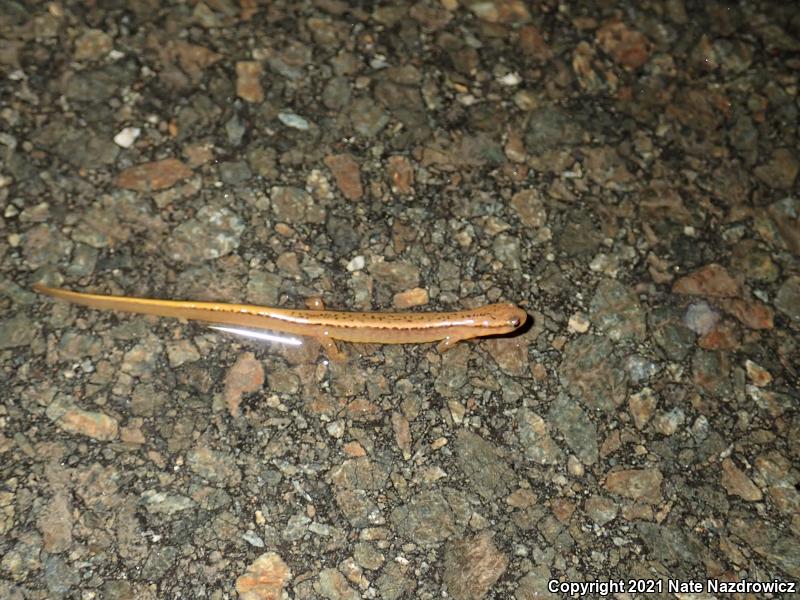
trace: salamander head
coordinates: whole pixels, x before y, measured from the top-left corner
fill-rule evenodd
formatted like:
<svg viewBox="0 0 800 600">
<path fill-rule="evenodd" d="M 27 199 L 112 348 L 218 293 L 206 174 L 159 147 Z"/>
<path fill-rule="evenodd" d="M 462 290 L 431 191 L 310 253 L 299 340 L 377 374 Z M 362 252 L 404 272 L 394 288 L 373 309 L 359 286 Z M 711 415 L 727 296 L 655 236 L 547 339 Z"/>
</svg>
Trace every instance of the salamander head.
<svg viewBox="0 0 800 600">
<path fill-rule="evenodd" d="M 491 330 L 491 334 L 501 334 L 513 332 L 524 324 L 528 317 L 527 313 L 522 309 L 510 303 L 498 303 L 483 307 L 480 316 L 482 320 L 482 325 Z"/>
</svg>

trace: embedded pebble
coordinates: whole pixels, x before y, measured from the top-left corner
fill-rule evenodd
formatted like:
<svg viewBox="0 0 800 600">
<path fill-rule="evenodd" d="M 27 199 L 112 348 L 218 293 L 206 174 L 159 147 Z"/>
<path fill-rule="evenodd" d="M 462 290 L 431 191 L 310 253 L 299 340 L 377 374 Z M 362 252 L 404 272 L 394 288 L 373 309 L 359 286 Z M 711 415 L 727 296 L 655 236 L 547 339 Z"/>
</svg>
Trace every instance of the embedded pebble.
<svg viewBox="0 0 800 600">
<path fill-rule="evenodd" d="M 720 315 L 710 307 L 708 303 L 704 302 L 697 302 L 689 305 L 684 316 L 684 322 L 688 328 L 698 335 L 703 335 L 711 331 L 720 320 Z"/>
<path fill-rule="evenodd" d="M 576 313 L 571 315 L 568 322 L 568 331 L 575 333 L 585 333 L 590 328 L 590 321 L 584 313 Z"/>
<path fill-rule="evenodd" d="M 141 134 L 141 129 L 137 127 L 126 127 L 114 136 L 114 142 L 119 146 L 123 148 L 130 148 Z"/>
<path fill-rule="evenodd" d="M 800 322 L 800 276 L 793 276 L 786 279 L 782 284 L 775 299 L 775 306 L 784 314 L 794 322 Z"/>
<path fill-rule="evenodd" d="M 360 177 L 360 170 L 358 164 L 352 155 L 345 154 L 325 156 L 324 162 L 333 175 L 339 189 L 343 196 L 350 200 L 360 200 L 364 193 Z"/>
<path fill-rule="evenodd" d="M 365 266 L 366 262 L 364 256 L 360 255 L 352 258 L 348 263 L 346 267 L 348 271 L 353 272 L 362 270 Z"/>
<path fill-rule="evenodd" d="M 397 293 L 393 297 L 393 305 L 399 309 L 405 309 L 417 306 L 427 305 L 429 301 L 429 296 L 427 290 L 420 288 L 414 288 L 412 289 Z"/>
<path fill-rule="evenodd" d="M 444 581 L 448 588 L 448 593 L 458 600 L 483 597 L 508 568 L 509 558 L 499 550 L 493 541 L 490 533 L 480 533 L 476 537 L 460 540 L 447 545 L 445 552 Z"/>
<path fill-rule="evenodd" d="M 119 428 L 117 420 L 107 415 L 97 412 L 86 411 L 75 408 L 71 408 L 65 412 L 57 419 L 57 423 L 60 428 L 69 433 L 83 435 L 101 441 L 109 441 L 115 439 L 118 435 Z"/>
<path fill-rule="evenodd" d="M 730 275 L 724 267 L 718 264 L 713 263 L 703 267 L 676 281 L 672 288 L 673 293 L 699 296 L 720 297 L 738 296 L 740 290 L 739 285 Z"/>
<path fill-rule="evenodd" d="M 631 395 L 629 401 L 629 408 L 634 421 L 635 426 L 640 430 L 649 422 L 653 415 L 658 402 L 656 396 L 650 388 L 646 388 L 641 392 Z"/>
<path fill-rule="evenodd" d="M 236 83 L 236 92 L 238 96 L 247 102 L 252 103 L 259 103 L 263 101 L 264 97 L 264 91 L 260 79 L 262 75 L 262 65 L 256 61 L 238 61 L 235 66 L 237 78 Z"/>
<path fill-rule="evenodd" d="M 651 504 L 656 504 L 660 502 L 662 497 L 661 490 L 661 484 L 663 480 L 663 476 L 659 469 L 653 468 L 649 469 L 630 469 L 610 472 L 605 480 L 604 487 L 612 493 Z"/>
<path fill-rule="evenodd" d="M 251 352 L 245 352 L 239 356 L 225 378 L 225 384 L 224 399 L 231 415 L 238 416 L 240 404 L 244 394 L 259 390 L 265 381 L 265 373 L 262 365 Z"/>
<path fill-rule="evenodd" d="M 738 496 L 747 501 L 754 502 L 762 499 L 762 492 L 753 482 L 729 457 L 722 461 L 722 470 L 720 483 L 725 488 L 728 493 Z"/>
<path fill-rule="evenodd" d="M 124 170 L 116 177 L 115 184 L 122 188 L 143 192 L 150 192 L 169 188 L 192 175 L 192 170 L 177 159 L 171 158 L 159 161 L 144 163 Z"/>
<path fill-rule="evenodd" d="M 278 118 L 282 123 L 288 127 L 303 131 L 307 131 L 310 127 L 309 121 L 297 114 L 284 112 L 278 113 Z"/>
<path fill-rule="evenodd" d="M 24 315 L 20 314 L 6 320 L 0 321 L 0 349 L 5 349 L 23 346 L 29 346 L 35 337 L 37 330 L 33 322 Z"/>
<path fill-rule="evenodd" d="M 749 379 L 758 387 L 764 387 L 769 385 L 772 380 L 771 374 L 765 369 L 753 361 L 749 359 L 745 361 L 745 368 Z"/>
<path fill-rule="evenodd" d="M 291 580 L 292 574 L 289 568 L 280 556 L 275 552 L 271 551 L 261 555 L 247 567 L 246 571 L 236 579 L 236 590 L 242 600 L 266 600 L 271 598 L 276 599 L 280 597 L 286 584 Z"/>
<path fill-rule="evenodd" d="M 214 259 L 227 255 L 239 246 L 241 236 L 245 229 L 245 225 L 239 216 L 226 207 L 203 206 L 198 212 L 194 218 L 183 223 L 174 229 L 167 243 L 167 247 L 171 258 L 177 261 L 191 263 Z"/>
</svg>

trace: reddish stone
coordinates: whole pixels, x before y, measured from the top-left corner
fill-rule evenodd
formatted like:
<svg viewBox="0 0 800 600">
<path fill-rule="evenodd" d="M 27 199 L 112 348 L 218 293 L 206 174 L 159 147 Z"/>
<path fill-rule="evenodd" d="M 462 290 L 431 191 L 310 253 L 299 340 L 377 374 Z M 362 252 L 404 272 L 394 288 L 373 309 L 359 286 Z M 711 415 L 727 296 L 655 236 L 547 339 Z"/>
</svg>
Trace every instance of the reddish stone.
<svg viewBox="0 0 800 600">
<path fill-rule="evenodd" d="M 570 519 L 576 508 L 575 504 L 569 500 L 561 498 L 558 498 L 553 500 L 551 507 L 552 512 L 561 523 L 567 523 Z"/>
<path fill-rule="evenodd" d="M 765 387 L 772 382 L 772 375 L 765 369 L 756 363 L 748 359 L 745 362 L 745 367 L 748 378 L 751 381 L 758 387 Z"/>
<path fill-rule="evenodd" d="M 283 588 L 291 578 L 291 573 L 287 565 L 276 552 L 268 552 L 260 556 L 251 564 L 247 568 L 247 572 L 236 579 L 236 589 L 241 600 L 278 600 L 283 597 Z"/>
<path fill-rule="evenodd" d="M 417 287 L 406 291 L 397 293 L 393 297 L 393 305 L 400 309 L 407 309 L 416 306 L 426 305 L 429 301 L 429 296 L 426 289 Z"/>
<path fill-rule="evenodd" d="M 527 375 L 529 369 L 528 348 L 528 339 L 524 336 L 517 336 L 513 337 L 494 338 L 486 340 L 486 347 L 489 353 L 501 369 L 508 374 L 515 376 L 522 376 Z"/>
<path fill-rule="evenodd" d="M 115 183 L 118 187 L 144 192 L 155 191 L 171 187 L 176 183 L 191 176 L 193 171 L 178 159 L 171 158 L 162 160 L 140 164 L 124 170 L 117 177 Z"/>
<path fill-rule="evenodd" d="M 411 456 L 411 440 L 410 425 L 407 418 L 401 412 L 392 412 L 392 424 L 396 443 L 402 452 L 404 459 L 408 460 Z"/>
<path fill-rule="evenodd" d="M 236 75 L 237 73 L 236 88 L 237 96 L 250 103 L 259 103 L 263 101 L 264 97 L 264 92 L 261 83 L 262 67 L 261 63 L 254 61 L 241 61 L 236 63 Z"/>
<path fill-rule="evenodd" d="M 414 173 L 413 168 L 410 162 L 405 156 L 389 156 L 388 163 L 388 171 L 393 191 L 400 194 L 411 194 L 415 190 L 413 189 Z"/>
<path fill-rule="evenodd" d="M 740 294 L 740 286 L 728 273 L 724 267 L 715 263 L 711 263 L 676 281 L 672 289 L 672 293 L 689 295 L 723 297 L 733 297 Z"/>
<path fill-rule="evenodd" d="M 346 443 L 343 447 L 343 450 L 347 455 L 355 458 L 360 457 L 366 456 L 366 451 L 361 445 L 361 444 L 355 441 Z"/>
<path fill-rule="evenodd" d="M 506 503 L 511 507 L 524 509 L 534 505 L 537 501 L 537 496 L 532 490 L 525 488 L 521 488 L 510 494 L 506 499 Z"/>
<path fill-rule="evenodd" d="M 634 29 L 630 29 L 626 24 L 618 21 L 613 21 L 603 24 L 596 33 L 596 40 L 601 49 L 609 55 L 617 63 L 625 67 L 633 69 L 640 67 L 647 61 L 649 53 L 649 41 L 642 33 Z"/>
<path fill-rule="evenodd" d="M 221 55 L 203 46 L 192 44 L 182 41 L 177 41 L 174 45 L 174 50 L 181 67 L 194 81 L 199 81 L 203 75 L 203 71 L 217 62 L 223 57 Z"/>
<path fill-rule="evenodd" d="M 721 321 L 710 331 L 702 336 L 698 340 L 698 344 L 701 348 L 709 350 L 732 350 L 737 349 L 741 345 L 739 332 L 735 325 L 730 321 Z"/>
<path fill-rule="evenodd" d="M 347 417 L 355 421 L 374 421 L 379 420 L 384 416 L 380 407 L 364 398 L 356 398 L 347 404 L 346 413 Z"/>
<path fill-rule="evenodd" d="M 477 599 L 485 597 L 495 583 L 505 571 L 508 565 L 508 558 L 496 547 L 489 533 L 484 532 L 470 539 L 463 539 L 449 545 L 445 551 L 445 567 L 444 580 L 449 595 L 457 600 Z"/>
<path fill-rule="evenodd" d="M 114 418 L 99 412 L 92 412 L 81 410 L 77 408 L 72 408 L 68 410 L 58 419 L 57 424 L 66 432 L 84 435 L 100 441 L 110 441 L 118 438 L 118 422 Z"/>
<path fill-rule="evenodd" d="M 342 194 L 349 200 L 359 200 L 363 195 L 363 188 L 360 179 L 360 169 L 358 164 L 352 155 L 349 154 L 327 155 L 324 160 L 325 165 L 330 169 Z"/>
<path fill-rule="evenodd" d="M 533 25 L 526 25 L 521 28 L 519 32 L 519 42 L 520 48 L 525 55 L 530 57 L 539 62 L 546 63 L 552 56 L 552 50 L 544 39 L 539 29 Z"/>
<path fill-rule="evenodd" d="M 764 304 L 755 300 L 729 299 L 720 302 L 722 308 L 735 317 L 746 326 L 751 329 L 772 329 L 774 326 L 773 318 L 774 314 L 771 308 Z"/>
<path fill-rule="evenodd" d="M 730 458 L 725 458 L 722 463 L 721 484 L 729 494 L 738 496 L 747 501 L 756 502 L 762 499 L 762 492 L 753 482 Z"/>
<path fill-rule="evenodd" d="M 657 504 L 662 500 L 661 487 L 663 477 L 659 469 L 653 468 L 649 469 L 633 469 L 616 471 L 609 474 L 606 479 L 604 486 L 607 490 L 618 495 L 652 504 Z"/>
<path fill-rule="evenodd" d="M 264 368 L 251 352 L 244 352 L 237 360 L 228 372 L 225 381 L 224 397 L 231 416 L 238 416 L 240 403 L 243 395 L 259 390 L 265 381 Z"/>
</svg>

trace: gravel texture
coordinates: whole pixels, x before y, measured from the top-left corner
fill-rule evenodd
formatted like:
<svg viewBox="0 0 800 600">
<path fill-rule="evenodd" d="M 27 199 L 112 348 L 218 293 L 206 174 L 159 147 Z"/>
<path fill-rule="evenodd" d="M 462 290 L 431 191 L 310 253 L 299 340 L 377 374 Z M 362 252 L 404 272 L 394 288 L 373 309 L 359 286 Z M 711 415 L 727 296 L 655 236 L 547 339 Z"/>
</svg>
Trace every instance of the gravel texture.
<svg viewBox="0 0 800 600">
<path fill-rule="evenodd" d="M 555 598 L 547 582 L 630 580 L 794 581 L 800 579 L 800 11 L 790 2 L 432 0 L 391 2 L 213 0 L 106 2 L 0 0 L 0 598 L 424 599 Z M 283 348 L 236 338 L 196 324 L 87 310 L 38 296 L 30 290 L 35 281 L 104 293 L 301 307 L 313 295 L 335 309 L 447 310 L 509 300 L 525 308 L 531 319 L 521 335 L 465 343 L 440 356 L 433 346 L 341 345 L 349 360 L 330 364 L 317 344 Z M 615 596 L 672 598 L 665 585 L 661 593 Z"/>
</svg>

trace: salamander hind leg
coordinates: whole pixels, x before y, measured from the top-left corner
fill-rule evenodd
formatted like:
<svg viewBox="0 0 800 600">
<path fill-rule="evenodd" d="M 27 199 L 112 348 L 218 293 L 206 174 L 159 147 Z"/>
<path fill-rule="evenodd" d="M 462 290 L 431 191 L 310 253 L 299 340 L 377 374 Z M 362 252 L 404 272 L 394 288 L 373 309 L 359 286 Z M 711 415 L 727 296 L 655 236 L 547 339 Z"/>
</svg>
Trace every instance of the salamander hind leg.
<svg viewBox="0 0 800 600">
<path fill-rule="evenodd" d="M 305 303 L 306 307 L 311 310 L 316 310 L 320 311 L 325 310 L 325 306 L 323 301 L 320 296 L 313 296 L 306 298 Z"/>
<path fill-rule="evenodd" d="M 337 362 L 346 361 L 347 355 L 339 349 L 334 340 L 329 337 L 319 337 L 317 339 L 324 349 L 328 357 L 332 360 Z"/>
</svg>

